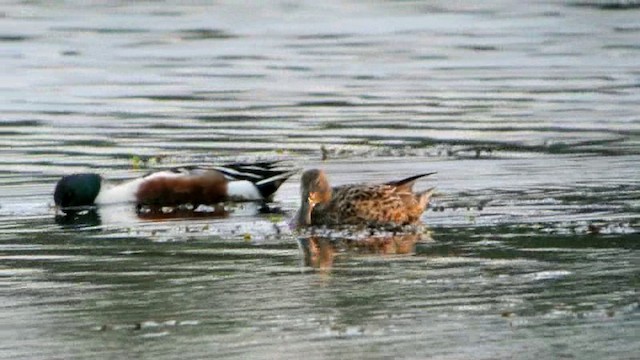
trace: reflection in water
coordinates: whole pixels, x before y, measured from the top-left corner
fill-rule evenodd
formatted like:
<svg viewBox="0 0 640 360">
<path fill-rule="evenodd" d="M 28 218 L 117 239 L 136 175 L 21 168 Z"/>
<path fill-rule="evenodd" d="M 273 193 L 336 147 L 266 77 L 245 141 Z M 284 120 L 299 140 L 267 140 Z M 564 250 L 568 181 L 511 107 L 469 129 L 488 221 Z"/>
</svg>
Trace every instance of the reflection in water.
<svg viewBox="0 0 640 360">
<path fill-rule="evenodd" d="M 191 206 L 161 207 L 139 206 L 131 204 L 117 204 L 71 210 L 65 210 L 66 212 L 57 212 L 54 221 L 64 229 L 75 229 L 105 225 L 110 226 L 130 226 L 147 222 L 157 222 L 173 220 L 218 219 L 223 219 L 233 216 L 245 216 L 267 215 L 280 216 L 284 214 L 280 207 L 258 202 L 254 203 L 248 202 L 244 203 L 222 203 L 211 206 L 200 206 L 195 209 Z"/>
<path fill-rule="evenodd" d="M 139 219 L 153 221 L 159 221 L 175 219 L 217 218 L 223 218 L 228 217 L 229 213 L 223 204 L 215 204 L 217 205 L 205 207 L 201 206 L 195 209 L 191 207 L 185 207 L 181 206 L 175 207 L 162 207 L 136 206 L 136 214 Z"/>
<path fill-rule="evenodd" d="M 519 1 L 456 2 L 376 1 L 330 2 L 190 2 L 186 5 L 151 2 L 69 2 L 23 1 L 3 2 L 1 27 L 0 170 L 0 359 L 99 358 L 263 358 L 397 358 L 497 359 L 515 357 L 621 359 L 640 353 L 638 297 L 640 143 L 637 9 L 606 11 L 562 1 L 529 2 L 525 7 Z M 437 211 L 428 211 L 422 219 L 438 231 L 435 244 L 391 242 L 297 237 L 277 233 L 278 216 L 264 216 L 251 207 L 227 208 L 228 218 L 153 221 L 141 218 L 133 205 L 110 206 L 56 219 L 46 204 L 60 175 L 102 169 L 114 180 L 134 178 L 153 168 L 245 160 L 286 156 L 305 168 L 323 167 L 337 184 L 386 181 L 390 174 L 407 175 L 424 166 L 439 172 Z M 299 203 L 299 183 L 294 177 L 280 188 L 275 198 L 287 212 L 294 213 Z M 308 266 L 329 268 L 330 276 L 299 270 L 302 257 Z M 97 332 L 105 323 L 122 330 Z M 410 254 L 387 257 L 383 251 Z"/>
<path fill-rule="evenodd" d="M 82 228 L 99 226 L 102 224 L 100 215 L 97 208 L 93 208 L 91 209 L 80 210 L 78 211 L 68 210 L 64 213 L 57 213 L 55 216 L 55 222 L 63 229 L 77 229 Z"/>
<path fill-rule="evenodd" d="M 341 253 L 370 254 L 384 255 L 393 254 L 399 254 L 406 255 L 415 253 L 415 245 L 420 241 L 425 241 L 432 240 L 427 235 L 416 233 L 393 235 L 374 235 L 363 238 L 356 239 L 350 238 L 333 238 L 311 235 L 313 236 L 297 238 L 302 257 L 303 265 L 324 270 L 332 268 L 336 256 Z"/>
</svg>

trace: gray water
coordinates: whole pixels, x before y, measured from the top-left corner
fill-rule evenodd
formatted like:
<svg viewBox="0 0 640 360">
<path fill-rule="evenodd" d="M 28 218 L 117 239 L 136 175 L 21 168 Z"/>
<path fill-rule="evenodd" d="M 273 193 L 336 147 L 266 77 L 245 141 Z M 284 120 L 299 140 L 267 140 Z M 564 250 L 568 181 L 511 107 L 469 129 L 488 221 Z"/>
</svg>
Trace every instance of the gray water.
<svg viewBox="0 0 640 360">
<path fill-rule="evenodd" d="M 0 359 L 132 358 L 151 359 L 252 358 L 413 358 L 462 359 L 524 358 L 630 359 L 638 357 L 640 250 L 640 6 L 634 1 L 518 1 L 390 1 L 210 2 L 89 2 L 7 1 L 0 8 Z M 133 178 L 159 167 L 276 158 L 298 168 L 323 167 L 333 183 L 389 181 L 428 170 L 439 173 L 418 183 L 415 188 L 437 187 L 437 195 L 423 219 L 428 228 L 416 235 L 331 233 L 313 236 L 291 232 L 285 224 L 298 206 L 298 174 L 281 187 L 271 207 L 280 211 L 264 215 L 252 204 L 230 206 L 228 217 L 185 216 L 140 217 L 130 205 L 106 206 L 81 216 L 59 217 L 52 207 L 52 190 L 59 176 L 80 171 L 96 171 L 115 181 Z"/>
</svg>

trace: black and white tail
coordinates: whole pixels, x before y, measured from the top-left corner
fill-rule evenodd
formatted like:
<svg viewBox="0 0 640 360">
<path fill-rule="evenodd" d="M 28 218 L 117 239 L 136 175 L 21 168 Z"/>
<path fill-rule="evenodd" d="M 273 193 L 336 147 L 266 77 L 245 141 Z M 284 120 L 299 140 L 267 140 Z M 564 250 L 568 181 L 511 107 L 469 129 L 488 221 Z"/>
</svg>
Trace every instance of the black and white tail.
<svg viewBox="0 0 640 360">
<path fill-rule="evenodd" d="M 278 167 L 280 161 L 262 161 L 264 162 L 246 163 L 232 163 L 219 166 L 215 166 L 211 168 L 224 174 L 229 181 L 229 197 L 233 199 L 252 200 L 271 200 L 274 194 L 281 185 L 290 177 L 295 174 L 298 170 L 294 169 L 283 169 Z"/>
</svg>

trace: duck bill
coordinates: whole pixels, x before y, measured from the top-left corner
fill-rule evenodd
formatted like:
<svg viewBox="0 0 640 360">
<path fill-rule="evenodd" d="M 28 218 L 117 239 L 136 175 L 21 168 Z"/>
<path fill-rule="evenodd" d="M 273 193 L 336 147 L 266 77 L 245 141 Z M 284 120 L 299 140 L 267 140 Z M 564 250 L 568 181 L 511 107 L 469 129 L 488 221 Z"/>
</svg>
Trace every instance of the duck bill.
<svg viewBox="0 0 640 360">
<path fill-rule="evenodd" d="M 311 213 L 314 207 L 311 205 L 306 197 L 303 197 L 300 208 L 298 211 L 296 218 L 296 223 L 298 227 L 302 227 L 311 225 Z"/>
</svg>

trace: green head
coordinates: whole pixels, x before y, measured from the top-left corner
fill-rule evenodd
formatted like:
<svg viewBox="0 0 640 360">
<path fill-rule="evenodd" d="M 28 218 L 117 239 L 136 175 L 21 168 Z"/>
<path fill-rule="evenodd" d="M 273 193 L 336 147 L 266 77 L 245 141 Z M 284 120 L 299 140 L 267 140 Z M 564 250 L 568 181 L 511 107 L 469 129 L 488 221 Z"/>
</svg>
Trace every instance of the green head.
<svg viewBox="0 0 640 360">
<path fill-rule="evenodd" d="M 71 175 L 65 176 L 57 183 L 54 194 L 54 200 L 56 205 L 63 208 L 70 207 L 93 205 L 101 187 L 101 177 L 97 174 L 75 174 Z"/>
</svg>

